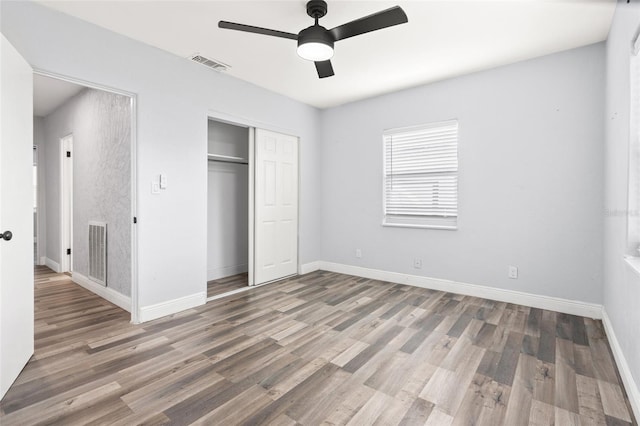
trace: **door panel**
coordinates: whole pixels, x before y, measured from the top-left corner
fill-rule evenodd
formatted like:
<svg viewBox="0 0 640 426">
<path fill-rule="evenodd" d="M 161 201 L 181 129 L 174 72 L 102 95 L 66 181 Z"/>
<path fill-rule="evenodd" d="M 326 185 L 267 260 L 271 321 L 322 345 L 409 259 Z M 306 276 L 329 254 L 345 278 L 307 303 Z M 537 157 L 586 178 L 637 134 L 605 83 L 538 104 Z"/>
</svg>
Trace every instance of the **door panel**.
<svg viewBox="0 0 640 426">
<path fill-rule="evenodd" d="M 0 239 L 0 398 L 4 396 L 34 351 L 33 235 L 33 189 L 32 182 L 33 110 L 33 73 L 31 68 L 2 34 L 0 70 L 0 160 L 0 232 L 11 231 L 14 236 L 8 241 Z"/>
<path fill-rule="evenodd" d="M 255 148 L 255 204 L 254 283 L 259 284 L 279 279 L 297 273 L 298 234 L 298 138 L 260 129 L 256 129 Z"/>
</svg>

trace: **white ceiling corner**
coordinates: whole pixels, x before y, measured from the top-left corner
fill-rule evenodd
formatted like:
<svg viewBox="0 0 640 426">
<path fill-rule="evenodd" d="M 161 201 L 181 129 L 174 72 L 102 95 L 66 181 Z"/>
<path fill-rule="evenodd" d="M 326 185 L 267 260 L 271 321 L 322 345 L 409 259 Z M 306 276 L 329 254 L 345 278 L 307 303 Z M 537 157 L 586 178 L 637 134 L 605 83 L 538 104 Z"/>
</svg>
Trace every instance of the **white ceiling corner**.
<svg viewBox="0 0 640 426">
<path fill-rule="evenodd" d="M 39 117 L 45 117 L 55 110 L 76 94 L 80 92 L 85 87 L 62 80 L 48 77 L 37 74 L 34 74 L 33 98 L 34 116 Z"/>
</svg>

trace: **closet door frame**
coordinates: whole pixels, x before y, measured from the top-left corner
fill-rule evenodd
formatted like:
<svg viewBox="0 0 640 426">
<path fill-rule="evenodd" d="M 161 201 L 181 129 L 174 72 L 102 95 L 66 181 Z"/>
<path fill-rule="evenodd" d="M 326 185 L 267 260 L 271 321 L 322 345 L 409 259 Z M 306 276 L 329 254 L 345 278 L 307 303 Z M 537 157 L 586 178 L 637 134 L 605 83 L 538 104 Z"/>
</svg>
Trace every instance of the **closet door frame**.
<svg viewBox="0 0 640 426">
<path fill-rule="evenodd" d="M 249 127 L 249 134 L 248 149 L 249 153 L 248 180 L 248 233 L 249 237 L 248 246 L 248 286 L 255 286 L 255 273 L 254 269 L 255 261 L 255 127 Z"/>
<path fill-rule="evenodd" d="M 298 218 L 296 231 L 297 239 L 296 249 L 297 253 L 297 273 L 300 274 L 300 246 L 299 242 L 300 228 L 300 175 L 301 139 L 294 130 L 279 127 L 266 123 L 255 121 L 214 110 L 209 110 L 207 114 L 207 120 L 214 120 L 242 127 L 249 128 L 249 162 L 248 167 L 249 171 L 248 206 L 249 210 L 248 215 L 248 234 L 249 238 L 248 245 L 248 287 L 256 286 L 255 281 L 255 165 L 255 132 L 256 128 L 284 134 L 294 136 L 298 139 L 298 146 L 297 153 L 298 157 L 297 180 L 298 180 L 297 213 Z M 265 285 L 271 282 L 267 282 L 259 285 Z M 205 293 L 206 291 L 206 280 L 205 282 Z"/>
</svg>

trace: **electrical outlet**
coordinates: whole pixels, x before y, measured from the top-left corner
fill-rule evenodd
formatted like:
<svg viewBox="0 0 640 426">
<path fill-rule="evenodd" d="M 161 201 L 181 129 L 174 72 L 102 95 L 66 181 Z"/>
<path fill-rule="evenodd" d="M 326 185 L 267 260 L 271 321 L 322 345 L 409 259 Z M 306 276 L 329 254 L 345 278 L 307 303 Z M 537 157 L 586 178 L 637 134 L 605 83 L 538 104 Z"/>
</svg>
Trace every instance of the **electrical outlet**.
<svg viewBox="0 0 640 426">
<path fill-rule="evenodd" d="M 159 182 L 152 182 L 151 185 L 151 193 L 154 194 L 159 194 L 160 192 L 160 187 Z"/>
<path fill-rule="evenodd" d="M 415 258 L 413 263 L 413 267 L 416 269 L 421 269 L 422 267 L 422 260 L 417 258 Z"/>
<path fill-rule="evenodd" d="M 361 249 L 357 249 L 356 248 L 355 253 L 356 258 L 362 258 L 362 253 Z"/>
<path fill-rule="evenodd" d="M 508 277 L 511 279 L 517 279 L 518 277 L 518 268 L 515 266 L 509 266 L 508 273 Z"/>
</svg>

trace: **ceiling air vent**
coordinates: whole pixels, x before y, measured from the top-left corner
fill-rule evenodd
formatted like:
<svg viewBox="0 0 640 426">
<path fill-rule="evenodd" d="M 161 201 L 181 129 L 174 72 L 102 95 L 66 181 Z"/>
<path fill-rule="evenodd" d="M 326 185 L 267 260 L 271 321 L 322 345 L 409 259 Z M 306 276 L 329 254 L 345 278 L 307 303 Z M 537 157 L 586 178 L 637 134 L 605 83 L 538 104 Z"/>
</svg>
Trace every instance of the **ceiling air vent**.
<svg viewBox="0 0 640 426">
<path fill-rule="evenodd" d="M 208 58 L 196 53 L 190 57 L 191 60 L 198 63 L 208 67 L 217 71 L 226 71 L 230 66 L 226 64 L 216 60 Z"/>
</svg>

